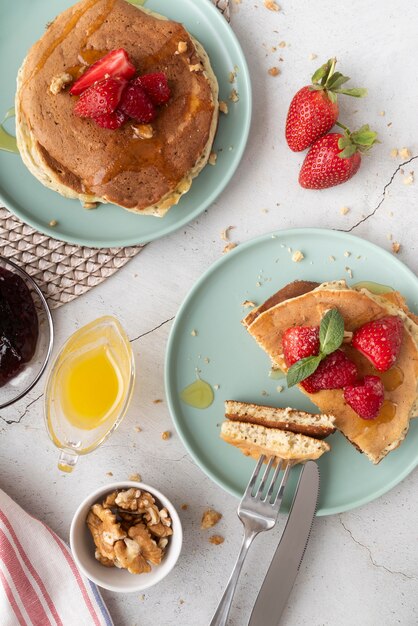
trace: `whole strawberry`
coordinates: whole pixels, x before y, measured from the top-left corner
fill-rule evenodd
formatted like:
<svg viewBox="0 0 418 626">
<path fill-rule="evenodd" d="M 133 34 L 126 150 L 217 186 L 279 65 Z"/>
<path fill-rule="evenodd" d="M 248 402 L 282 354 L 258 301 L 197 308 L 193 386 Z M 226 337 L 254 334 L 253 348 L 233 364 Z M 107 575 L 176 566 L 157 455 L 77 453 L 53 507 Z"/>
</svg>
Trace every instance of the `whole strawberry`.
<svg viewBox="0 0 418 626">
<path fill-rule="evenodd" d="M 379 413 L 384 401 L 384 386 L 380 378 L 372 375 L 364 376 L 364 380 L 358 382 L 345 388 L 344 393 L 344 399 L 358 415 L 364 419 L 375 419 Z"/>
<path fill-rule="evenodd" d="M 302 187 L 309 189 L 322 189 L 338 185 L 345 182 L 355 175 L 361 165 L 361 153 L 366 152 L 377 142 L 377 134 L 366 125 L 355 132 L 351 132 L 346 128 L 339 124 L 344 129 L 344 133 L 330 133 L 318 139 L 311 147 L 302 165 L 299 176 L 299 182 Z"/>
<path fill-rule="evenodd" d="M 282 340 L 283 352 L 286 363 L 289 367 L 301 359 L 313 356 L 318 355 L 320 347 L 319 334 L 319 327 L 298 326 L 288 328 L 284 333 Z"/>
<path fill-rule="evenodd" d="M 300 383 L 308 393 L 316 393 L 321 390 L 337 389 L 341 389 L 354 383 L 357 377 L 357 370 L 356 366 L 346 355 L 342 350 L 337 350 L 325 358 L 320 364 L 314 373 L 305 379 Z"/>
<path fill-rule="evenodd" d="M 332 57 L 312 75 L 312 84 L 304 87 L 298 91 L 291 101 L 287 117 L 285 134 L 287 142 L 292 151 L 302 151 L 314 143 L 314 141 L 329 131 L 334 125 L 338 119 L 339 111 L 337 100 L 337 94 L 343 94 L 361 98 L 367 94 L 367 89 L 343 89 L 342 86 L 350 79 L 335 71 L 336 59 Z"/>
<path fill-rule="evenodd" d="M 394 365 L 399 355 L 404 332 L 404 327 L 401 318 L 397 316 L 385 316 L 377 320 L 369 322 L 364 325 L 355 331 L 352 338 L 352 345 L 366 357 L 374 366 L 379 371 L 386 371 Z"/>
</svg>

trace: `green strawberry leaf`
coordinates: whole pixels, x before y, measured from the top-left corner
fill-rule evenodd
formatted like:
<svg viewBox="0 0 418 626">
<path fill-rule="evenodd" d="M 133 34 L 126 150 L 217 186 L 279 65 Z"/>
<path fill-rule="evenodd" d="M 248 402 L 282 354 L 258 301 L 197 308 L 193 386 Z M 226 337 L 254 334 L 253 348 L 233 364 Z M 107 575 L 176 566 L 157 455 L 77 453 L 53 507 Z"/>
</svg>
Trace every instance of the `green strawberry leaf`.
<svg viewBox="0 0 418 626">
<path fill-rule="evenodd" d="M 291 387 L 297 384 L 312 374 L 313 374 L 319 365 L 322 359 L 321 355 L 316 356 L 312 356 L 301 359 L 292 365 L 289 369 L 287 373 L 287 386 Z"/>
<path fill-rule="evenodd" d="M 326 87 L 329 91 L 330 90 L 334 91 L 338 89 L 344 84 L 350 80 L 350 78 L 343 75 L 339 72 L 335 72 L 332 76 L 327 82 Z"/>
<path fill-rule="evenodd" d="M 320 340 L 320 351 L 322 355 L 329 355 L 341 346 L 344 336 L 344 322 L 343 318 L 337 309 L 334 308 L 328 311 L 321 320 L 319 336 Z"/>
<path fill-rule="evenodd" d="M 346 89 L 334 88 L 334 92 L 342 94 L 347 95 L 354 97 L 361 98 L 366 96 L 367 94 L 367 89 L 363 88 L 356 88 Z"/>
</svg>

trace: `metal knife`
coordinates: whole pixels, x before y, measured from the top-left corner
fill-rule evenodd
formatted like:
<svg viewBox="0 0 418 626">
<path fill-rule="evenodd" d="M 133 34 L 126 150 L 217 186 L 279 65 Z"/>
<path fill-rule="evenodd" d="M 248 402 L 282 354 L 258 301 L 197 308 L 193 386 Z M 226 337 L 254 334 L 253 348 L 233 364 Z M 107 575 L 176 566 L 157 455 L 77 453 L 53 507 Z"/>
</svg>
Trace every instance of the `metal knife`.
<svg viewBox="0 0 418 626">
<path fill-rule="evenodd" d="M 308 461 L 303 467 L 298 482 L 289 516 L 278 546 L 255 603 L 248 626 L 277 626 L 287 602 L 302 561 L 308 542 L 316 510 L 319 493 L 319 470 L 317 464 L 313 461 Z"/>
</svg>

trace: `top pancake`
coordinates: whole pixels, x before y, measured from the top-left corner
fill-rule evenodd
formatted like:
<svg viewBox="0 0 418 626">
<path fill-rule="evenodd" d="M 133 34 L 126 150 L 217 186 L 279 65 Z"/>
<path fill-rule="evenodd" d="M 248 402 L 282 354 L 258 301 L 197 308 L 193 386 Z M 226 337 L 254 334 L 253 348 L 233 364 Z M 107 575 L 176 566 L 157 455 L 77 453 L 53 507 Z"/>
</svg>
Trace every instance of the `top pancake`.
<svg viewBox="0 0 418 626">
<path fill-rule="evenodd" d="M 400 353 L 396 365 L 404 380 L 394 389 L 390 389 L 391 375 L 377 372 L 366 358 L 350 346 L 343 344 L 342 348 L 356 364 L 360 375 L 373 374 L 382 377 L 386 389 L 385 394 L 386 405 L 376 420 L 362 420 L 344 400 L 343 390 L 324 390 L 314 394 L 308 394 L 300 385 L 299 387 L 323 413 L 333 414 L 336 418 L 335 425 L 351 442 L 368 456 L 373 463 L 377 463 L 391 450 L 397 447 L 406 435 L 417 394 L 418 360 L 418 350 L 414 339 L 408 330 L 413 324 L 400 309 L 399 314 L 403 315 L 405 331 Z M 285 300 L 261 313 L 248 327 L 249 332 L 269 355 L 275 365 L 286 371 L 287 369 L 283 354 L 282 339 L 284 331 L 290 327 L 299 325 L 319 326 L 324 313 L 331 308 L 337 308 L 344 319 L 346 331 L 353 331 L 368 322 L 396 312 L 387 308 L 384 299 L 372 297 L 363 290 L 361 292 L 348 288 L 334 289 L 330 286 L 324 289 L 317 289 L 296 297 Z"/>
<path fill-rule="evenodd" d="M 31 48 L 20 72 L 17 98 L 18 138 L 23 146 L 22 156 L 33 173 L 64 195 L 85 199 L 98 198 L 140 212 L 158 205 L 163 198 L 170 207 L 188 189 L 196 167 L 204 165 L 209 154 L 217 123 L 217 84 L 205 52 L 180 24 L 142 10 L 122 0 L 84 0 L 60 14 L 49 27 L 41 39 Z M 100 128 L 92 121 L 76 117 L 73 112 L 76 99 L 65 90 L 54 96 L 49 90 L 52 80 L 66 71 L 77 77 L 82 66 L 81 60 L 90 64 L 104 56 L 109 50 L 123 47 L 140 73 L 166 72 L 173 96 L 166 106 L 161 108 L 153 125 L 154 135 L 151 139 L 136 138 L 130 121 L 115 132 Z M 187 52 L 178 53 L 179 42 L 187 43 Z M 191 71 L 190 67 L 203 63 L 205 71 Z"/>
</svg>

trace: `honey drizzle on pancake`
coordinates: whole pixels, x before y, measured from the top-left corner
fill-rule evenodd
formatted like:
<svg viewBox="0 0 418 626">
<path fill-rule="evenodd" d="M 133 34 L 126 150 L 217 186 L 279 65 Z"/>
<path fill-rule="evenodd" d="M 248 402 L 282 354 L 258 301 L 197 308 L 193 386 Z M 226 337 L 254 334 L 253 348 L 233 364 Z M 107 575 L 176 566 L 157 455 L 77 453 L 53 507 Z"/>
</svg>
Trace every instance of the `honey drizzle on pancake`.
<svg viewBox="0 0 418 626">
<path fill-rule="evenodd" d="M 30 75 L 26 80 L 23 87 L 42 69 L 49 58 L 54 51 L 65 39 L 77 25 L 80 19 L 92 8 L 103 0 L 89 0 L 84 6 L 76 11 L 63 29 L 59 37 L 57 37 L 45 51 L 42 55 L 39 61 Z M 101 26 L 111 11 L 116 0 L 107 0 L 106 7 L 104 11 L 100 14 L 99 18 L 94 21 L 87 30 L 82 44 L 82 48 L 84 47 L 87 41 Z"/>
<path fill-rule="evenodd" d="M 381 378 L 384 385 L 386 391 L 392 391 L 396 389 L 403 383 L 404 379 L 404 373 L 401 368 L 397 367 L 392 368 L 388 371 L 379 373 L 380 378 Z"/>
</svg>

